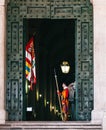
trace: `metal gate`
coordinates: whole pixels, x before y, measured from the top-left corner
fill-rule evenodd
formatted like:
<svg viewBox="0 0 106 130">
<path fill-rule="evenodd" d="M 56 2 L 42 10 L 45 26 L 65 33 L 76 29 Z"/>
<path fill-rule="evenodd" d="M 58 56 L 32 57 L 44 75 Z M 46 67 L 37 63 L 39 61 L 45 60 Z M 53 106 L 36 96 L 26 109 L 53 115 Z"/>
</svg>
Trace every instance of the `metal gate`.
<svg viewBox="0 0 106 130">
<path fill-rule="evenodd" d="M 75 46 L 75 59 L 76 59 L 75 63 L 76 75 L 75 73 L 76 81 L 76 110 L 77 120 L 90 120 L 91 118 L 91 112 L 93 108 L 93 26 L 93 15 L 92 6 L 90 2 L 90 0 L 9 0 L 7 8 L 7 76 L 6 97 L 6 107 L 8 114 L 8 120 L 23 120 L 24 111 L 23 99 L 24 95 L 23 97 L 24 88 L 23 90 L 24 80 L 23 76 L 24 72 L 24 68 L 23 70 L 24 62 L 23 46 L 24 36 L 23 38 L 24 29 L 23 20 L 29 18 L 39 18 L 60 19 L 75 19 L 76 21 L 76 32 L 75 37 L 76 35 Z"/>
</svg>

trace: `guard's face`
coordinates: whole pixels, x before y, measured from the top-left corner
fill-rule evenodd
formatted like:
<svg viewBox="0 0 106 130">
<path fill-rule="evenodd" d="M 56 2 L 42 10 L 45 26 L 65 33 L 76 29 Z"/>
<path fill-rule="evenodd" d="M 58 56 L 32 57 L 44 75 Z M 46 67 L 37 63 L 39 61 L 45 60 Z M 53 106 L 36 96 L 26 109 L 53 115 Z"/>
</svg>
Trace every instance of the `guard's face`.
<svg viewBox="0 0 106 130">
<path fill-rule="evenodd" d="M 64 88 L 66 85 L 63 83 L 62 87 Z"/>
</svg>

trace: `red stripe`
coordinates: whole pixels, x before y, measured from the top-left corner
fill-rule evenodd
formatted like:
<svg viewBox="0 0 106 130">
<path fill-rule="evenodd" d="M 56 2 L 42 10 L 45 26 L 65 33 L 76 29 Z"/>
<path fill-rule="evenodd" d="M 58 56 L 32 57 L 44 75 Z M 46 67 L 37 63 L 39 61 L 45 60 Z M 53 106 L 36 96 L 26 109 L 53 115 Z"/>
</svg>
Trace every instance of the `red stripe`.
<svg viewBox="0 0 106 130">
<path fill-rule="evenodd" d="M 29 48 L 33 48 L 31 46 L 31 44 L 34 40 L 34 38 L 32 37 L 29 42 L 28 42 L 26 46 L 26 49 L 29 53 Z"/>
<path fill-rule="evenodd" d="M 26 62 L 28 62 L 31 66 L 31 63 L 29 59 L 27 58 L 26 57 Z"/>
</svg>

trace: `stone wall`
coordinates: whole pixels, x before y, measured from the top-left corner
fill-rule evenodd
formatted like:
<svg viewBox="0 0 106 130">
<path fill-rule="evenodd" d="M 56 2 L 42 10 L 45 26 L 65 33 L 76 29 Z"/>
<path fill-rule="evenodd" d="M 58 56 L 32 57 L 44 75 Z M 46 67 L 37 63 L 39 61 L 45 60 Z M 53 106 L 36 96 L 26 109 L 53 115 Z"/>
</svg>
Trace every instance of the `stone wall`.
<svg viewBox="0 0 106 130">
<path fill-rule="evenodd" d="M 5 5 L 5 0 L 0 0 L 0 123 L 4 123 L 5 121 L 5 80 L 6 82 L 5 77 L 6 72 L 5 71 L 6 69 L 5 64 L 6 66 L 5 60 L 6 62 L 5 58 L 6 46 L 5 47 L 6 43 L 5 45 L 6 38 L 5 31 L 6 33 L 5 15 L 6 17 L 5 10 L 6 10 Z"/>
<path fill-rule="evenodd" d="M 106 93 L 105 95 L 106 87 L 106 68 L 105 70 L 106 62 L 106 31 L 106 12 L 105 14 L 106 10 L 106 1 L 104 0 L 93 0 L 94 19 L 94 111 L 92 119 L 95 120 L 101 120 L 103 117 L 103 113 L 106 108 L 106 99 L 105 97 Z M 97 115 L 96 113 L 97 111 Z"/>
</svg>

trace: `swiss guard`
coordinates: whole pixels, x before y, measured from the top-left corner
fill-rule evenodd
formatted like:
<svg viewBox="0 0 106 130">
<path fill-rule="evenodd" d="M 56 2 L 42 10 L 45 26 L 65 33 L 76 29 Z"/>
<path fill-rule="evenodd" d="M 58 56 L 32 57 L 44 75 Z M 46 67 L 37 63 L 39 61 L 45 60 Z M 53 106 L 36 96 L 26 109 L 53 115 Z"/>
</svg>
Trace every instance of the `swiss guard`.
<svg viewBox="0 0 106 130">
<path fill-rule="evenodd" d="M 63 89 L 63 91 L 62 92 L 58 91 L 57 92 L 61 97 L 61 103 L 62 107 L 61 110 L 62 108 L 63 120 L 66 121 L 68 120 L 68 115 L 69 103 L 68 99 L 69 95 L 69 91 L 68 88 L 64 82 L 62 85 Z"/>
</svg>

